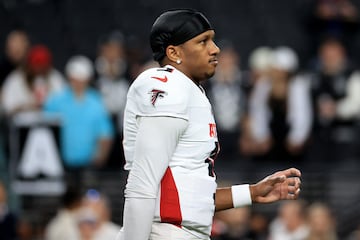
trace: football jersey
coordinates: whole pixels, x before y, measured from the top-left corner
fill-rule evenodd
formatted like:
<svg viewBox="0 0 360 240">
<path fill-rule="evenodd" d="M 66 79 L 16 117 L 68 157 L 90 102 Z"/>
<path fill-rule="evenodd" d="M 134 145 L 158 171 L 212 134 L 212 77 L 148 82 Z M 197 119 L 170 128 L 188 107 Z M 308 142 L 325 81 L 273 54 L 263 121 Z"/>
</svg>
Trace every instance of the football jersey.
<svg viewBox="0 0 360 240">
<path fill-rule="evenodd" d="M 133 161 L 137 128 L 137 117 L 156 116 L 166 116 L 187 119 L 188 125 L 184 133 L 180 138 L 177 146 L 159 186 L 159 191 L 156 201 L 155 222 L 164 222 L 176 225 L 202 238 L 210 236 L 212 221 L 215 208 L 214 197 L 216 189 L 215 174 L 213 170 L 215 159 L 219 149 L 215 123 L 210 103 L 203 89 L 181 72 L 171 66 L 166 66 L 162 68 L 153 68 L 145 71 L 135 80 L 129 90 L 124 116 L 124 151 L 126 160 L 125 169 L 130 171 Z"/>
</svg>

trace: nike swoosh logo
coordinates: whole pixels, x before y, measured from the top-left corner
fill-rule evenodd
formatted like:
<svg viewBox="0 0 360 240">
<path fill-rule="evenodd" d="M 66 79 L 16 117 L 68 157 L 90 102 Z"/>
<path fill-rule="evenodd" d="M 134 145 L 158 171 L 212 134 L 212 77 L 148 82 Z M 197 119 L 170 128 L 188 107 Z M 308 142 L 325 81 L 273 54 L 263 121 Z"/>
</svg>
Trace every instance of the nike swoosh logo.
<svg viewBox="0 0 360 240">
<path fill-rule="evenodd" d="M 169 81 L 168 80 L 167 76 L 161 77 L 163 78 L 159 77 L 152 76 L 151 78 L 158 80 L 165 83 L 165 82 Z"/>
</svg>

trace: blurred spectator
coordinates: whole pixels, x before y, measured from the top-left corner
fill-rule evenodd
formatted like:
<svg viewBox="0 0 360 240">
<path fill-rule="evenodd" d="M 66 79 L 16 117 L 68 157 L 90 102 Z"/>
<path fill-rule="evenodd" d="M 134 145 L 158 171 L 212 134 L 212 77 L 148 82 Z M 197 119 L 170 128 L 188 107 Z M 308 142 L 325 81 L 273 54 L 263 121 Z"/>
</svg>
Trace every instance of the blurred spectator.
<svg viewBox="0 0 360 240">
<path fill-rule="evenodd" d="M 309 31 L 310 35 L 313 45 L 311 50 L 315 51 L 321 43 L 321 40 L 327 37 L 334 37 L 342 39 L 346 44 L 347 49 L 352 49 L 354 45 L 353 44 L 354 39 L 359 30 L 360 19 L 359 18 L 359 11 L 356 5 L 350 0 L 317 0 L 312 3 L 313 5 L 307 26 Z"/>
<path fill-rule="evenodd" d="M 107 111 L 102 101 L 100 94 L 95 90 L 89 87 L 90 80 L 93 76 L 93 66 L 91 62 L 87 57 L 81 56 L 74 56 L 67 61 L 65 71 L 71 85 L 58 93 L 51 94 L 48 98 L 44 106 L 45 113 L 60 114 L 62 119 L 61 134 L 61 149 L 65 165 L 69 174 L 71 171 L 78 184 L 81 184 L 81 176 L 84 169 L 94 166 L 98 168 L 102 167 L 105 163 L 112 143 L 113 127 Z"/>
<path fill-rule="evenodd" d="M 338 162 L 356 157 L 357 142 L 359 139 L 357 136 L 358 123 L 360 114 L 360 72 L 354 69 L 347 56 L 345 48 L 338 40 L 331 38 L 322 43 L 318 53 L 318 63 L 314 71 L 312 82 L 313 107 L 315 113 L 314 120 L 314 142 L 316 145 L 314 151 L 315 155 L 314 158 L 324 159 L 328 162 L 334 161 Z M 322 150 L 327 148 L 327 152 Z"/>
<path fill-rule="evenodd" d="M 81 235 L 83 236 L 83 240 L 87 239 L 92 240 L 115 239 L 121 227 L 111 221 L 110 208 L 108 200 L 103 194 L 101 194 L 96 190 L 92 189 L 88 190 L 84 200 L 82 209 L 78 217 L 79 226 Z"/>
<path fill-rule="evenodd" d="M 88 208 L 82 207 L 78 214 L 77 215 L 76 219 L 79 232 L 80 236 L 79 240 L 92 240 L 95 234 L 98 229 L 98 217 L 94 211 L 90 208 Z"/>
<path fill-rule="evenodd" d="M 211 239 L 216 240 L 268 240 L 268 227 L 269 223 L 267 217 L 263 213 L 257 212 L 250 212 L 250 208 L 241 208 L 240 210 L 230 211 L 217 212 L 214 217 L 212 235 Z"/>
<path fill-rule="evenodd" d="M 308 219 L 307 219 L 309 227 L 309 236 L 305 240 L 336 240 L 338 239 L 336 231 L 336 226 L 335 219 L 331 212 L 330 208 L 326 205 L 322 203 L 313 203 L 308 209 L 307 214 L 308 212 Z"/>
<path fill-rule="evenodd" d="M 5 112 L 9 115 L 22 111 L 33 110 L 39 110 L 48 94 L 59 91 L 63 88 L 65 81 L 61 73 L 54 68 L 52 64 L 52 55 L 49 49 L 43 45 L 36 45 L 31 48 L 26 60 L 25 66 L 18 68 L 9 74 L 5 80 L 2 91 L 2 102 Z"/>
<path fill-rule="evenodd" d="M 29 38 L 27 33 L 22 30 L 12 30 L 7 36 L 5 46 L 5 53 L 4 57 L 0 61 L 0 87 L 3 83 L 8 74 L 25 63 L 25 61 L 30 44 Z"/>
<path fill-rule="evenodd" d="M 247 240 L 268 240 L 268 234 L 269 222 L 268 217 L 264 214 L 260 212 L 257 212 L 253 211 L 250 216 L 248 232 L 245 234 Z"/>
<path fill-rule="evenodd" d="M 249 73 L 250 83 L 253 87 L 256 84 L 261 81 L 266 81 L 269 77 L 271 62 L 271 58 L 272 48 L 265 46 L 260 46 L 252 51 L 249 57 Z M 250 156 L 255 153 L 258 146 L 256 146 L 251 129 L 251 120 L 248 112 L 244 117 L 242 123 L 241 130 L 240 145 L 241 153 L 246 156 Z"/>
<path fill-rule="evenodd" d="M 270 47 L 264 46 L 260 46 L 252 51 L 249 57 L 248 61 L 252 84 L 256 84 L 257 81 L 260 81 L 269 77 L 272 58 L 272 50 Z"/>
<path fill-rule="evenodd" d="M 16 216 L 13 212 L 12 213 L 8 207 L 7 200 L 7 193 L 4 185 L 1 181 L 0 184 L 0 239 L 5 240 L 13 240 L 17 239 L 17 223 L 18 221 Z"/>
<path fill-rule="evenodd" d="M 212 237 L 211 239 L 216 240 L 243 240 L 247 239 L 246 236 L 249 227 L 250 209 L 245 207 L 243 208 L 239 208 L 222 211 L 216 213 L 214 219 Z"/>
<path fill-rule="evenodd" d="M 80 234 L 77 226 L 77 222 L 76 215 L 79 210 L 81 206 L 83 197 L 79 189 L 71 186 L 69 186 L 62 198 L 62 202 L 63 206 L 58 212 L 56 216 L 52 219 L 50 221 L 46 227 L 45 232 L 45 240 L 65 240 L 63 239 L 80 240 Z"/>
<path fill-rule="evenodd" d="M 298 200 L 300 201 L 287 201 L 283 202 L 279 208 L 278 212 L 278 216 L 271 222 L 270 226 L 269 239 L 272 240 L 305 240 L 309 233 L 309 229 L 308 225 L 306 221 L 306 207 L 304 201 Z"/>
<path fill-rule="evenodd" d="M 219 63 L 215 75 L 206 82 L 207 95 L 212 103 L 214 114 L 216 119 L 218 135 L 221 140 L 221 153 L 225 156 L 231 156 L 231 154 L 238 153 L 238 144 L 240 136 L 241 123 L 245 112 L 246 112 L 248 83 L 240 68 L 240 58 L 233 45 L 226 41 L 224 41 L 219 43 L 221 51 L 218 57 Z"/>
<path fill-rule="evenodd" d="M 302 75 L 296 73 L 298 66 L 298 59 L 296 54 L 290 47 L 279 47 L 274 49 L 271 55 L 272 59 L 269 77 L 257 81 L 250 97 L 250 107 L 249 111 L 251 134 L 255 142 L 255 153 L 260 159 L 273 160 L 279 162 L 287 162 L 290 160 L 299 160 L 304 152 L 304 148 L 309 136 L 312 124 L 312 112 L 308 79 Z"/>
<path fill-rule="evenodd" d="M 123 167 L 122 136 L 123 113 L 126 102 L 126 97 L 130 82 L 126 76 L 127 67 L 127 62 L 124 39 L 122 33 L 116 31 L 101 39 L 101 40 L 95 64 L 96 71 L 98 76 L 96 82 L 97 87 L 102 95 L 105 105 L 111 116 L 117 131 L 115 133 L 113 146 L 109 155 L 107 165 L 112 167 L 116 166 Z"/>
<path fill-rule="evenodd" d="M 147 40 L 146 38 L 146 41 L 140 37 L 136 35 L 127 35 L 126 42 L 127 59 L 128 65 L 128 71 L 127 75 L 130 80 L 132 81 L 141 73 L 144 66 L 148 61 L 149 59 L 153 60 L 151 49 L 148 47 Z M 155 64 L 157 63 L 156 61 Z"/>
<path fill-rule="evenodd" d="M 2 89 L 4 82 L 6 78 L 12 71 L 16 69 L 24 66 L 26 57 L 30 46 L 30 41 L 28 36 L 26 32 L 20 29 L 16 29 L 7 34 L 5 45 L 4 54 L 5 55 L 1 55 L 0 62 L 0 164 L 3 167 L 7 167 L 5 162 L 6 148 L 7 141 L 6 140 L 7 132 L 8 128 L 6 124 L 6 119 L 3 112 L 2 96 Z M 4 177 L 8 173 L 6 172 L 2 173 Z"/>
<path fill-rule="evenodd" d="M 117 116 L 119 123 L 117 124 L 118 128 L 122 129 L 122 116 L 126 101 L 126 97 L 129 86 L 129 81 L 125 75 L 127 68 L 127 63 L 123 35 L 119 32 L 114 32 L 101 41 L 98 56 L 95 62 L 96 71 L 98 75 L 96 83 L 103 97 L 105 106 L 111 114 Z"/>
</svg>

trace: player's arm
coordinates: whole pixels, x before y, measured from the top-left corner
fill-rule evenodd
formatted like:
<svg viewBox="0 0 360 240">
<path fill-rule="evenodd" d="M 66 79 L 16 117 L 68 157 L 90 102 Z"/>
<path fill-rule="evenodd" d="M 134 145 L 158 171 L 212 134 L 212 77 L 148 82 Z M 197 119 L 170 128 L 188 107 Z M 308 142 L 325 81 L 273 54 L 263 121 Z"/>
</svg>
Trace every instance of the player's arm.
<svg viewBox="0 0 360 240">
<path fill-rule="evenodd" d="M 301 173 L 298 169 L 290 168 L 285 170 L 277 172 L 264 178 L 264 179 L 255 184 L 250 185 L 246 184 L 242 185 L 235 185 L 231 187 L 217 189 L 215 199 L 216 211 L 226 210 L 227 209 L 249 205 L 252 203 L 269 203 L 281 200 L 291 200 L 296 199 L 299 197 L 301 181 L 300 182 Z"/>
<path fill-rule="evenodd" d="M 158 192 L 160 182 L 168 166 L 177 145 L 180 137 L 187 127 L 187 121 L 183 119 L 170 117 L 141 117 L 138 121 L 139 127 L 137 135 L 133 165 L 130 171 L 126 187 L 125 194 L 124 218 L 123 239 L 140 240 L 148 240 L 154 216 L 155 208 L 155 202 Z"/>
</svg>

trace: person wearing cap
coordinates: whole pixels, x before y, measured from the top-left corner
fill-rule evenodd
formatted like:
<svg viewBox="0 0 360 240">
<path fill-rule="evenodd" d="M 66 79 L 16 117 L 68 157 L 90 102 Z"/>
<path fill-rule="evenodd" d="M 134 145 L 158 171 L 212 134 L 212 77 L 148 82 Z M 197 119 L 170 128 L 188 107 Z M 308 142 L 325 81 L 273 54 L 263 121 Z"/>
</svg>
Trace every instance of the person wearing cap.
<svg viewBox="0 0 360 240">
<path fill-rule="evenodd" d="M 6 115 L 12 115 L 19 112 L 28 111 L 39 111 L 41 108 L 48 94 L 60 91 L 65 85 L 65 80 L 62 74 L 53 66 L 52 59 L 52 54 L 49 48 L 44 45 L 41 44 L 32 46 L 27 56 L 25 66 L 21 66 L 15 70 L 11 72 L 5 80 L 2 90 L 2 102 Z"/>
<path fill-rule="evenodd" d="M 99 167 L 103 166 L 112 143 L 113 127 L 100 95 L 96 90 L 89 87 L 89 83 L 93 76 L 93 68 L 92 63 L 86 56 L 73 56 L 68 61 L 65 68 L 65 72 L 70 84 L 62 91 L 56 94 L 50 95 L 46 101 L 43 110 L 47 113 L 53 113 L 60 114 L 62 119 L 61 134 L 61 145 L 62 155 L 66 169 L 80 175 L 83 170 L 92 166 Z"/>
<path fill-rule="evenodd" d="M 92 232 L 90 240 L 98 240 L 109 239 L 114 240 L 116 236 L 120 229 L 120 226 L 115 223 L 111 220 L 111 205 L 108 197 L 104 192 L 100 192 L 95 189 L 88 189 L 83 200 L 83 208 L 81 208 L 87 212 L 92 212 L 89 217 L 83 215 L 83 222 L 85 223 L 81 230 L 82 233 L 87 233 Z M 87 220 L 95 220 L 90 222 L 90 224 L 86 224 Z M 81 214 L 79 217 L 81 218 Z"/>
<path fill-rule="evenodd" d="M 214 75 L 220 50 L 214 42 L 215 31 L 203 13 L 188 9 L 167 10 L 157 18 L 152 27 L 150 35 L 150 42 L 154 58 L 162 67 L 147 69 L 139 75 L 129 89 L 124 116 L 124 150 L 126 162 L 125 169 L 129 171 L 125 192 L 125 200 L 123 222 L 123 228 L 116 239 L 129 240 L 188 239 L 209 239 L 214 211 L 243 206 L 255 202 L 271 202 L 281 199 L 296 199 L 299 193 L 301 171 L 293 168 L 278 172 L 253 185 L 237 185 L 226 188 L 217 189 L 214 163 L 219 150 L 216 127 L 210 104 L 200 83 Z"/>
<path fill-rule="evenodd" d="M 250 130 L 256 151 L 254 153 L 255 159 L 267 161 L 273 161 L 285 163 L 290 160 L 295 161 L 299 163 L 302 159 L 304 151 L 312 129 L 312 110 L 309 78 L 303 74 L 297 73 L 298 67 L 298 58 L 296 52 L 288 46 L 280 46 L 271 50 L 270 57 L 271 61 L 269 65 L 268 75 L 256 82 L 250 98 L 249 113 L 251 124 Z"/>
</svg>

